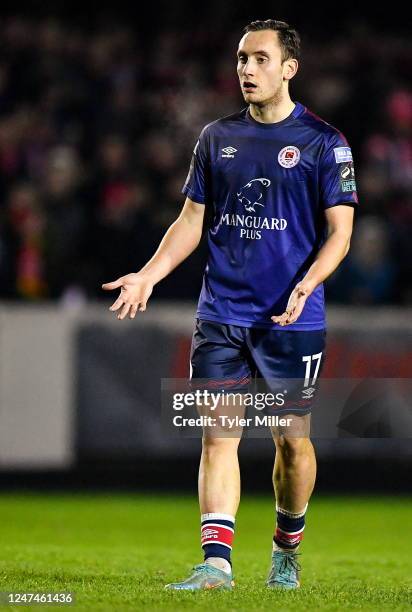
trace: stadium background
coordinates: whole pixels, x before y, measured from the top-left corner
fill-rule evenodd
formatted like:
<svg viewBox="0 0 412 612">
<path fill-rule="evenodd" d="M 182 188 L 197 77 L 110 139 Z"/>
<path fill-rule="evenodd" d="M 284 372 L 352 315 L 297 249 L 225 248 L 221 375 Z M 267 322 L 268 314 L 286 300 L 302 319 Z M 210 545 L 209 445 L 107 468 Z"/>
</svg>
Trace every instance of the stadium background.
<svg viewBox="0 0 412 612">
<path fill-rule="evenodd" d="M 115 491 L 195 494 L 199 440 L 166 439 L 160 427 L 160 379 L 186 377 L 190 336 L 205 257 L 205 244 L 155 290 L 147 313 L 137 321 L 119 323 L 106 310 L 110 303 L 100 290 L 101 283 L 140 267 L 152 253 L 182 205 L 181 189 L 199 131 L 209 121 L 243 107 L 235 72 L 235 51 L 241 29 L 250 19 L 273 17 L 289 21 L 303 34 L 301 67 L 291 86 L 292 96 L 344 132 L 354 151 L 360 205 L 350 254 L 327 285 L 329 325 L 327 377 L 410 377 L 412 363 L 412 91 L 411 87 L 412 45 L 405 20 L 399 12 L 394 20 L 378 8 L 371 12 L 350 2 L 339 6 L 260 5 L 253 13 L 246 3 L 159 3 L 144 8 L 89 4 L 81 13 L 61 1 L 52 3 L 31 2 L 28 9 L 2 6 L 0 16 L 0 477 L 3 518 L 13 507 L 33 510 L 48 497 L 31 498 L 28 493 L 108 491 L 115 498 Z M 319 460 L 318 494 L 353 493 L 350 505 L 364 504 L 355 494 L 410 494 L 412 457 L 411 428 L 402 437 L 393 435 L 383 416 L 334 439 L 315 441 Z M 270 492 L 272 446 L 269 440 L 245 440 L 240 449 L 244 492 Z M 14 544 L 13 528 L 4 534 Z M 8 497 L 13 490 L 24 497 Z M 22 518 L 20 529 L 30 529 Z"/>
</svg>

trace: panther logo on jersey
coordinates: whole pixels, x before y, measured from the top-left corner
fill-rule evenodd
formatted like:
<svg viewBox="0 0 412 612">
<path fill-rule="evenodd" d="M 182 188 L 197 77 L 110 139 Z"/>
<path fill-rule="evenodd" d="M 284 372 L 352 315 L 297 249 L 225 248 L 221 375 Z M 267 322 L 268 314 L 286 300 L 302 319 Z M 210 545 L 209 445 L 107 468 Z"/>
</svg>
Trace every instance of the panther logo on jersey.
<svg viewBox="0 0 412 612">
<path fill-rule="evenodd" d="M 251 212 L 256 212 L 255 206 L 260 206 L 264 208 L 265 204 L 261 202 L 263 195 L 262 188 L 265 187 L 266 188 L 270 186 L 271 182 L 268 178 L 255 178 L 246 183 L 237 194 L 238 199 L 244 206 L 246 211 Z"/>
</svg>

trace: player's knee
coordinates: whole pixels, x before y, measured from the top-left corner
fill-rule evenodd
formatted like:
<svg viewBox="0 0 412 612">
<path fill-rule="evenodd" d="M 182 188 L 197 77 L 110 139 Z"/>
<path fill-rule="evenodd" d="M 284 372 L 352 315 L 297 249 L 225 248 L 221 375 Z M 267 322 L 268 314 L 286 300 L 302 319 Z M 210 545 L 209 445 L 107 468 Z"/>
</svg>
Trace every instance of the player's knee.
<svg viewBox="0 0 412 612">
<path fill-rule="evenodd" d="M 214 435 L 203 435 L 202 442 L 202 446 L 203 452 L 210 455 L 223 453 L 228 452 L 236 452 L 240 441 L 240 439 L 235 437 L 225 438 L 227 437 L 221 437 Z"/>
<path fill-rule="evenodd" d="M 298 462 L 310 452 L 312 452 L 312 444 L 309 438 L 301 437 L 290 437 L 281 435 L 283 436 L 275 438 L 276 452 L 281 453 L 284 462 L 288 464 L 293 464 Z"/>
</svg>

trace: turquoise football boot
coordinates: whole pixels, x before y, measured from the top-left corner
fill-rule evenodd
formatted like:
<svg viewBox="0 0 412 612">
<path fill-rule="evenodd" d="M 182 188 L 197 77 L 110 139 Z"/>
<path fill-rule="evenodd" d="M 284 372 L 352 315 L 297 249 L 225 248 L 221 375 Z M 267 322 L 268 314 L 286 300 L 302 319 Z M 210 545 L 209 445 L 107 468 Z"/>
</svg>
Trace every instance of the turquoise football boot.
<svg viewBox="0 0 412 612">
<path fill-rule="evenodd" d="M 167 584 L 164 589 L 175 590 L 199 590 L 222 589 L 233 589 L 234 583 L 232 573 L 229 574 L 209 564 L 204 563 L 195 566 L 193 569 L 193 574 L 185 580 L 181 582 Z"/>
<path fill-rule="evenodd" d="M 291 551 L 274 551 L 272 555 L 272 566 L 266 583 L 269 588 L 280 588 L 289 590 L 298 588 L 300 585 L 299 578 L 300 566 L 297 560 L 298 553 Z"/>
</svg>

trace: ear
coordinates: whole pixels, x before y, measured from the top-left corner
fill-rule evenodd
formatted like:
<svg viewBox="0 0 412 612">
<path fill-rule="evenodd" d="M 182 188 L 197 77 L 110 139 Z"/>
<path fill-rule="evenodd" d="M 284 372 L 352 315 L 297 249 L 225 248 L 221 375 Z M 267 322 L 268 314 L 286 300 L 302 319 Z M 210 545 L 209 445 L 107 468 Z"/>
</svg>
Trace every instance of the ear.
<svg viewBox="0 0 412 612">
<path fill-rule="evenodd" d="M 295 75 L 298 69 L 299 64 L 297 60 L 295 59 L 289 59 L 284 61 L 283 68 L 283 79 L 288 81 L 292 79 Z"/>
</svg>

